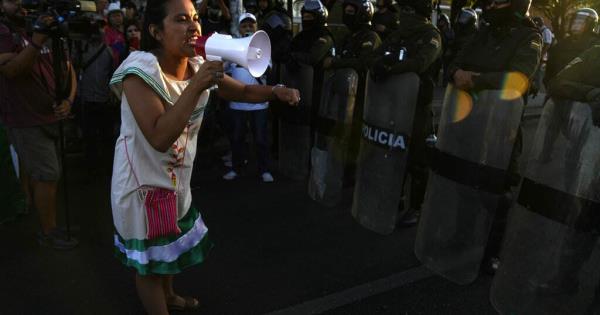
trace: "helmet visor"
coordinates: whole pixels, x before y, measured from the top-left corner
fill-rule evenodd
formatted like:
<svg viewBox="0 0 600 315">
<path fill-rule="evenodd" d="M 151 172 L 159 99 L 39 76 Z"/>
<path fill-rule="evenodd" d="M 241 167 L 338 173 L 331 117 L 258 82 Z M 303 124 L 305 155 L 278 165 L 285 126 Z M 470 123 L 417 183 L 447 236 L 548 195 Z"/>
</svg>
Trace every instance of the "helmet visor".
<svg viewBox="0 0 600 315">
<path fill-rule="evenodd" d="M 570 33 L 575 35 L 578 34 L 585 32 L 587 24 L 590 19 L 589 16 L 581 14 L 576 14 L 572 19 L 570 23 L 569 30 Z"/>
</svg>

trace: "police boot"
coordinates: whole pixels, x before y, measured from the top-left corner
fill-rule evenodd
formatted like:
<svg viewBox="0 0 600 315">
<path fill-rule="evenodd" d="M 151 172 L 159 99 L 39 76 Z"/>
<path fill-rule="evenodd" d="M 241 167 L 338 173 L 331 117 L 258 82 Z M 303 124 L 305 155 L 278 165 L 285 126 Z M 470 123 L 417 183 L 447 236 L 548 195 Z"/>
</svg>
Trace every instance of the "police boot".
<svg viewBox="0 0 600 315">
<path fill-rule="evenodd" d="M 413 226 L 417 224 L 419 220 L 421 210 L 419 209 L 415 209 L 411 207 L 408 211 L 406 211 L 404 215 L 400 218 L 397 224 L 398 227 L 404 228 Z"/>
</svg>

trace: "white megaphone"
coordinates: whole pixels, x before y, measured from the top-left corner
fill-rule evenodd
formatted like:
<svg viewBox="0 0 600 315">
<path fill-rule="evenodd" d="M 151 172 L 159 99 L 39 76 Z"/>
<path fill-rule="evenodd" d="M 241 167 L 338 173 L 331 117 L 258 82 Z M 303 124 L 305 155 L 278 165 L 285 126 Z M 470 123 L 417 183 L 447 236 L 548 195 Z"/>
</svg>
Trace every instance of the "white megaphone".
<svg viewBox="0 0 600 315">
<path fill-rule="evenodd" d="M 233 62 L 249 70 L 252 76 L 259 77 L 263 75 L 269 65 L 271 57 L 271 44 L 268 35 L 263 31 L 257 31 L 252 36 L 236 39 L 228 35 L 224 35 L 216 33 L 210 36 L 203 36 L 199 37 L 196 43 L 196 53 L 208 60 L 215 61 L 219 61 L 223 60 Z"/>
</svg>

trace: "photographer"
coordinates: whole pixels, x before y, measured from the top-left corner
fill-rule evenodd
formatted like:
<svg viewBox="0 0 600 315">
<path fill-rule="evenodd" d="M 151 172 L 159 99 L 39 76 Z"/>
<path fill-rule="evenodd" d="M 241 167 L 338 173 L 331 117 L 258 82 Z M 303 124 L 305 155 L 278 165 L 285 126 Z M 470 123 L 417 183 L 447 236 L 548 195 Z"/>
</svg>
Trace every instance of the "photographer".
<svg viewBox="0 0 600 315">
<path fill-rule="evenodd" d="M 51 52 L 46 43 L 49 38 L 47 30 L 55 23 L 52 17 L 42 16 L 33 24 L 36 31 L 30 38 L 25 31 L 25 19 L 20 0 L 0 0 L 0 7 L 2 14 L 0 22 L 0 93 L 0 119 L 7 128 L 10 140 L 20 157 L 22 181 L 31 185 L 35 208 L 39 211 L 42 231 L 38 235 L 38 241 L 41 245 L 57 249 L 70 249 L 78 245 L 75 239 L 67 239 L 56 227 L 57 185 L 60 176 L 59 153 L 57 149 L 59 138 L 59 121 L 68 117 L 75 95 L 76 87 L 75 75 L 69 62 L 64 62 L 61 67 L 65 77 L 58 78 L 54 76 Z M 70 84 L 66 84 L 70 91 L 62 91 L 56 86 L 63 86 L 68 77 Z M 69 95 L 60 102 L 55 101 L 57 95 Z"/>
</svg>

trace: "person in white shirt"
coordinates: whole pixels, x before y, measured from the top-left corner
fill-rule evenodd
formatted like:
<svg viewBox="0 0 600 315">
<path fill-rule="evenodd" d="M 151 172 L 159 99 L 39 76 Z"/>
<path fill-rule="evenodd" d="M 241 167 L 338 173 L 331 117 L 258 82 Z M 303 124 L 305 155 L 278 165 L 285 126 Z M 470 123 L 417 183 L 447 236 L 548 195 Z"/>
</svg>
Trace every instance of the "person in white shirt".
<svg viewBox="0 0 600 315">
<path fill-rule="evenodd" d="M 540 63 L 535 75 L 535 86 L 531 88 L 533 90 L 532 94 L 535 96 L 541 87 L 542 85 L 542 80 L 544 76 L 545 70 L 545 64 L 547 60 L 548 56 L 547 52 L 554 42 L 555 37 L 551 30 L 547 27 L 541 17 L 535 17 L 532 19 L 540 31 L 542 35 L 542 41 L 543 43 Z"/>
<path fill-rule="evenodd" d="M 233 180 L 238 176 L 247 159 L 247 155 L 245 141 L 248 124 L 253 134 L 253 138 L 257 154 L 258 170 L 264 182 L 273 182 L 274 180 L 269 167 L 270 161 L 268 137 L 268 102 L 257 103 L 237 102 L 231 102 L 229 106 L 231 110 L 232 128 L 231 144 L 232 150 L 232 168 L 222 177 L 226 180 Z M 264 85 L 266 81 L 265 76 L 258 78 L 253 77 L 248 70 L 237 65 L 233 64 L 231 74 L 232 78 L 248 85 Z M 239 31 L 242 36 L 250 36 L 257 31 L 257 26 L 256 17 L 250 13 L 244 13 L 239 18 Z"/>
</svg>

